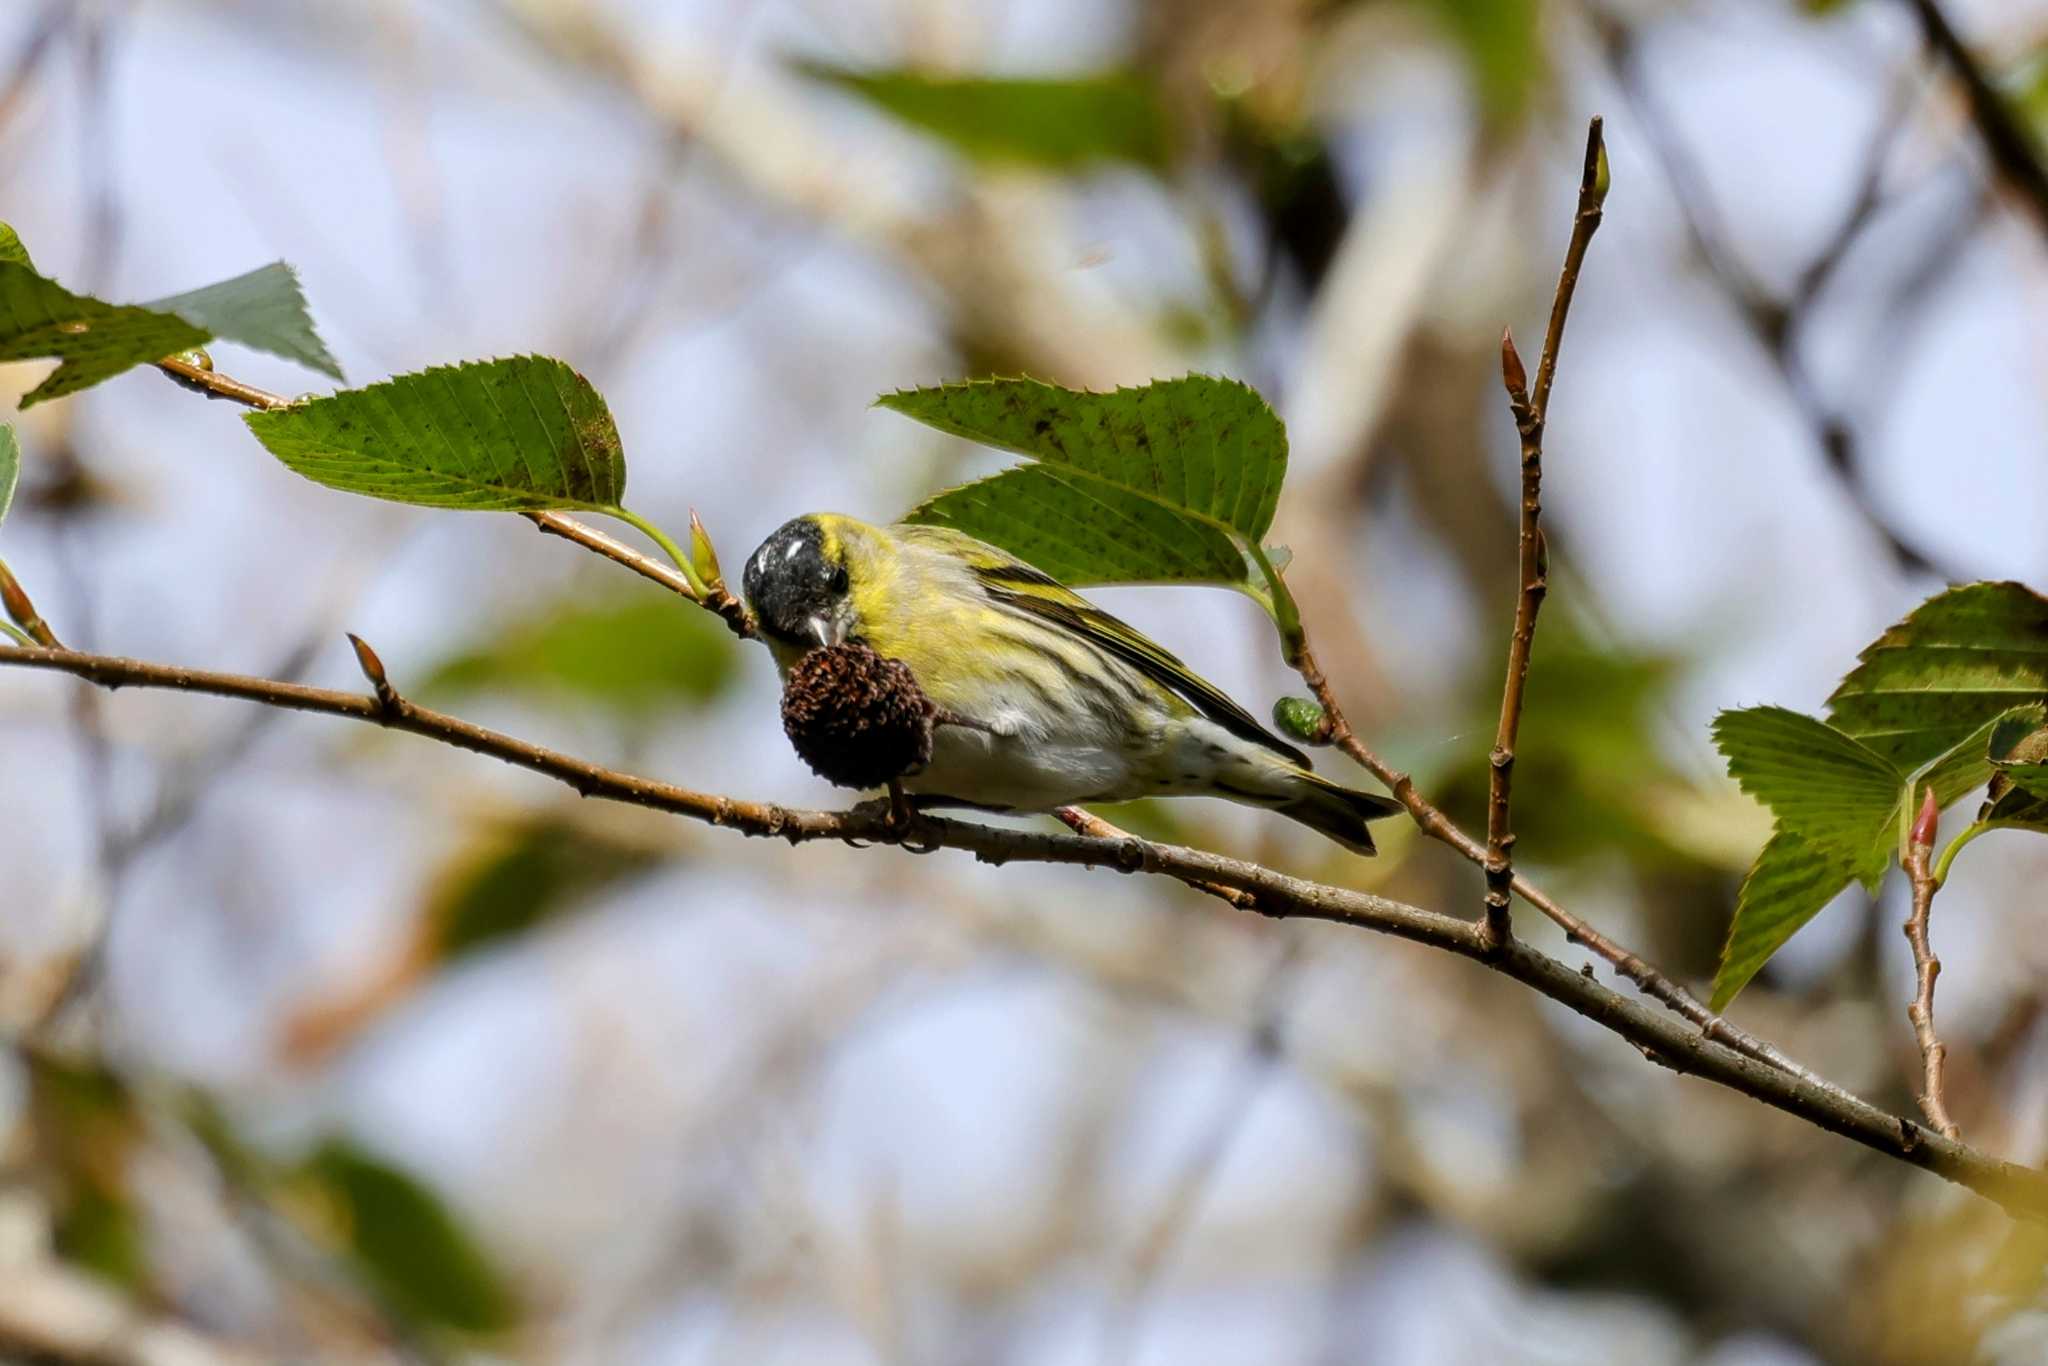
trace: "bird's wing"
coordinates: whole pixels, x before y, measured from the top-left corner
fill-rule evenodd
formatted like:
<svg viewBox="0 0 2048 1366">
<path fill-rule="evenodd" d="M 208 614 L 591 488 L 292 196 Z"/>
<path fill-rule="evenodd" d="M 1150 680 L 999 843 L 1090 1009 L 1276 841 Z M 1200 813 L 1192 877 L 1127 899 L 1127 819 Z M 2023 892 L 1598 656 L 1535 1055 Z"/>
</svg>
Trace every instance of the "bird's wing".
<svg viewBox="0 0 2048 1366">
<path fill-rule="evenodd" d="M 1207 718 L 1241 738 L 1263 746 L 1300 768 L 1310 767 L 1306 755 L 1275 736 L 1225 694 L 1191 670 L 1168 650 L 1043 572 L 1004 551 L 954 529 L 925 526 L 899 526 L 897 532 L 912 541 L 964 561 L 993 602 L 1029 614 L 1071 632 L 1133 666 L 1155 682 L 1185 700 Z"/>
</svg>

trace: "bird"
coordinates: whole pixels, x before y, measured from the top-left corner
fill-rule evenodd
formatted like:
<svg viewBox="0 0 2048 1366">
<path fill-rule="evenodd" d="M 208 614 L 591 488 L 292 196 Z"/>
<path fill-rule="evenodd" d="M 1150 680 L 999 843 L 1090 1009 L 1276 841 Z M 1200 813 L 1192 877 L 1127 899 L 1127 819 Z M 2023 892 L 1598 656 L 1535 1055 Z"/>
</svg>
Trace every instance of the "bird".
<svg viewBox="0 0 2048 1366">
<path fill-rule="evenodd" d="M 1002 812 L 1048 812 L 1061 807 L 1150 797 L 1211 796 L 1277 812 L 1362 855 L 1376 852 L 1367 823 L 1404 810 L 1391 798 L 1353 789 L 1312 772 L 1309 760 L 1159 644 L 1022 559 L 954 528 L 906 523 L 880 526 L 822 511 L 793 518 L 769 535 L 747 560 L 741 586 L 784 680 L 812 650 L 860 644 L 905 666 L 941 716 L 925 766 L 900 778 L 901 788 L 920 806 L 963 806 Z"/>
</svg>

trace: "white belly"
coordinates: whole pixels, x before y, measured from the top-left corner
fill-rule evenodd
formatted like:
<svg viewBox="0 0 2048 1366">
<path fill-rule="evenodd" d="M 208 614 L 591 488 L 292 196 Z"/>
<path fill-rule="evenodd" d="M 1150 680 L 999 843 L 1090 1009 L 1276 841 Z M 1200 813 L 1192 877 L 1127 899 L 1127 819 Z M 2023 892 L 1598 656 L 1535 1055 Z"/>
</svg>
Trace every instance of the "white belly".
<svg viewBox="0 0 2048 1366">
<path fill-rule="evenodd" d="M 1239 799 L 1290 796 L 1291 767 L 1199 715 L 1175 717 L 1160 713 L 1135 732 L 1084 723 L 1049 734 L 1017 730 L 991 732 L 944 725 L 935 732 L 932 763 L 902 783 L 910 794 L 949 797 L 984 807 L 1040 812 L 1062 805 L 1217 792 L 1220 783 Z"/>
</svg>

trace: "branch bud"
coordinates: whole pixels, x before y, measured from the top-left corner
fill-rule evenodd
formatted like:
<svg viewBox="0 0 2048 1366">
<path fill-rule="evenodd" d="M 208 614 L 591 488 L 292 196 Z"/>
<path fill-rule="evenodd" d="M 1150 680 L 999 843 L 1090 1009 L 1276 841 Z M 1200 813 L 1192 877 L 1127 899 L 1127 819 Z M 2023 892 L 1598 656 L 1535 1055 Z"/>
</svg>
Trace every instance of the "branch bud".
<svg viewBox="0 0 2048 1366">
<path fill-rule="evenodd" d="M 394 707 L 399 700 L 396 691 L 390 684 L 381 658 L 367 642 L 353 633 L 347 633 L 347 637 L 353 648 L 360 670 L 371 685 L 379 702 L 386 707 Z"/>
<path fill-rule="evenodd" d="M 1324 708 L 1310 698 L 1282 697 L 1274 704 L 1272 715 L 1275 726 L 1284 734 L 1310 745 L 1327 745 L 1331 742 L 1332 724 Z"/>
<path fill-rule="evenodd" d="M 1520 399 L 1527 395 L 1527 373 L 1512 337 L 1511 329 L 1504 329 L 1501 345 L 1501 357 L 1503 380 L 1512 397 Z"/>
<path fill-rule="evenodd" d="M 0 561 L 0 602 L 10 619 L 40 645 L 46 648 L 57 649 L 62 647 L 49 626 L 40 616 L 29 597 L 4 563 Z"/>
<path fill-rule="evenodd" d="M 724 582 L 717 555 L 710 538 L 696 511 L 693 507 L 690 512 L 691 556 L 692 564 L 701 580 L 709 587 L 722 587 Z"/>
<path fill-rule="evenodd" d="M 1611 184 L 1611 170 L 1603 135 L 1603 119 L 1594 115 L 1589 124 L 1586 164 L 1582 179 L 1582 192 L 1596 209 L 1603 205 Z"/>
<path fill-rule="evenodd" d="M 1939 806 L 1933 788 L 1928 787 L 1917 816 L 1912 826 L 1909 837 L 1912 844 L 1923 851 L 1931 849 L 1935 841 L 1939 815 Z"/>
</svg>

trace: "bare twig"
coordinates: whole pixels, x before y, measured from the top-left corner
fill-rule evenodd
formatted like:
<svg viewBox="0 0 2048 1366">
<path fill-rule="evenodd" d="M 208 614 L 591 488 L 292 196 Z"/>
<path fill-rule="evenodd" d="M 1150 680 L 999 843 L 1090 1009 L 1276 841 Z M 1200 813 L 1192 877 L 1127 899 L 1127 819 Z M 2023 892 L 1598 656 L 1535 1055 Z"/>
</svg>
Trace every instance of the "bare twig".
<svg viewBox="0 0 2048 1366">
<path fill-rule="evenodd" d="M 1501 944 L 1511 937 L 1512 833 L 1510 817 L 1512 769 L 1536 621 L 1547 590 L 1547 567 L 1540 521 L 1542 439 L 1559 347 L 1586 251 L 1601 219 L 1608 173 L 1600 117 L 1590 120 L 1573 227 L 1553 301 L 1533 394 L 1510 332 L 1503 332 L 1502 374 L 1520 440 L 1521 492 L 1518 533 L 1518 589 L 1496 739 L 1489 756 L 1488 835 L 1485 862 L 1486 888 L 1482 929 L 1489 943 Z"/>
<path fill-rule="evenodd" d="M 1923 1084 L 1919 1103 L 1929 1122 L 1946 1137 L 1957 1138 L 1960 1132 L 1948 1112 L 1944 1098 L 1946 1047 L 1935 1032 L 1932 1001 L 1941 963 L 1932 950 L 1929 934 L 1931 903 L 1939 884 L 1930 865 L 1940 806 L 1931 786 L 1927 791 L 1908 838 L 1902 862 L 1911 886 L 1912 908 L 1903 930 L 1912 948 L 1916 972 L 1916 994 L 1907 1011 L 1923 1058 Z"/>
<path fill-rule="evenodd" d="M 1510 814 L 1512 773 L 1535 623 L 1548 586 L 1540 527 L 1540 501 L 1542 422 L 1528 393 L 1526 372 L 1509 333 L 1502 334 L 1503 378 L 1521 442 L 1521 492 L 1518 539 L 1518 591 L 1496 738 L 1489 755 L 1489 786 L 1483 931 L 1490 942 L 1503 943 L 1511 937 L 1512 833 Z"/>
<path fill-rule="evenodd" d="M 1110 839 L 1001 828 L 923 816 L 911 830 L 893 826 L 878 803 L 843 812 L 801 810 L 704 793 L 605 767 L 419 706 L 394 690 L 390 700 L 252 677 L 62 650 L 0 649 L 0 665 L 67 673 L 109 689 L 132 686 L 217 695 L 371 723 L 496 758 L 565 783 L 585 796 L 637 805 L 757 836 L 776 836 L 796 844 L 821 840 L 967 851 L 986 863 L 1028 862 L 1087 866 L 1216 884 L 1253 894 L 1263 915 L 1324 920 L 1367 928 L 1473 959 L 1559 1002 L 1626 1040 L 1663 1066 L 1716 1083 L 1980 1193 L 2015 1216 L 2048 1224 L 2048 1173 L 2001 1161 L 1820 1081 L 1791 1073 L 1624 997 L 1590 976 L 1519 941 L 1489 946 L 1476 923 L 1372 894 L 1295 878 L 1247 861 L 1132 837 Z"/>
<path fill-rule="evenodd" d="M 2044 166 L 2041 149 L 2011 104 L 2000 94 L 1952 27 L 1937 0 L 1909 0 L 1928 46 L 1964 86 L 1969 102 L 1971 119 L 1999 177 L 2025 201 L 2043 232 L 2048 232 L 2048 166 Z"/>
</svg>

